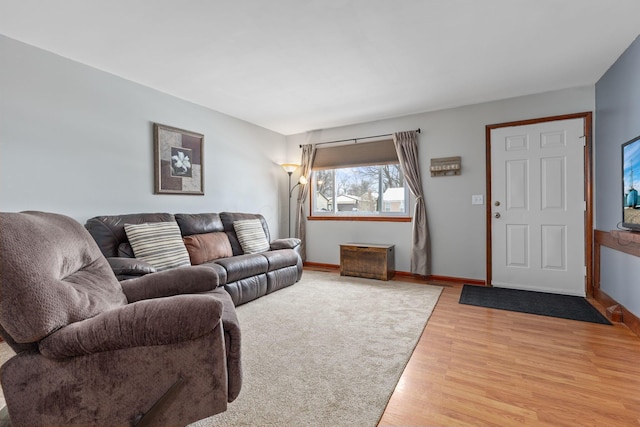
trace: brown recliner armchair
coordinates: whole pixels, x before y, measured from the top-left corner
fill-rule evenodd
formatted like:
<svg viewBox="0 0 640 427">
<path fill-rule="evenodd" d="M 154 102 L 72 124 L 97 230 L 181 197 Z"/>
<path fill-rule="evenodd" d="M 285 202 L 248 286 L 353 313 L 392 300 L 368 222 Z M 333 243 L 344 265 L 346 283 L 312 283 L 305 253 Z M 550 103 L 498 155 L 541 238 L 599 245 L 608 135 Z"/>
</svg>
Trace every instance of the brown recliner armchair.
<svg viewBox="0 0 640 427">
<path fill-rule="evenodd" d="M 239 393 L 241 381 L 240 348 L 240 331 L 232 301 L 224 290 L 211 289 L 213 271 L 205 267 L 178 268 L 119 283 L 108 263 L 87 231 L 75 221 L 65 216 L 40 212 L 0 213 L 0 334 L 17 353 L 0 368 L 2 386 L 12 425 L 184 425 L 223 411 Z"/>
</svg>

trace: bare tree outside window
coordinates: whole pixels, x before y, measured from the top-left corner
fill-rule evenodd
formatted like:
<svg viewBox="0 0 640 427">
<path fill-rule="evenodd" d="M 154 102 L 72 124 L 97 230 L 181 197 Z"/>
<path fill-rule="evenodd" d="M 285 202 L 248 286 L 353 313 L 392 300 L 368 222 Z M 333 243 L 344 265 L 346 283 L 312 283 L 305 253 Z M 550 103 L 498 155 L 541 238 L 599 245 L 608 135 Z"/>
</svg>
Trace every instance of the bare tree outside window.
<svg viewBox="0 0 640 427">
<path fill-rule="evenodd" d="M 382 173 L 381 177 L 383 186 L 383 190 L 390 188 L 404 187 L 404 178 L 399 164 L 389 164 L 391 165 L 371 166 L 364 167 L 364 173 L 377 179 L 378 175 Z"/>
<path fill-rule="evenodd" d="M 397 214 L 406 212 L 406 204 L 407 192 L 404 186 L 404 178 L 399 164 L 365 166 L 349 168 L 318 170 L 314 172 L 313 198 L 314 202 L 313 211 L 320 215 L 328 213 L 339 214 Z"/>
</svg>

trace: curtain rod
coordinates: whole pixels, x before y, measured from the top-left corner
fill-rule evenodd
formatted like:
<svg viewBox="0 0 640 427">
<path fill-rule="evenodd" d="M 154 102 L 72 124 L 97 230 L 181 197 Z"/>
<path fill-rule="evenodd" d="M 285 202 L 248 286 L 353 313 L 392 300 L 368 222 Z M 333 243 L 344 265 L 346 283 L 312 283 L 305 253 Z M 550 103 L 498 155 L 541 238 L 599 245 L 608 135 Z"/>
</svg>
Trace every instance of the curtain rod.
<svg viewBox="0 0 640 427">
<path fill-rule="evenodd" d="M 351 141 L 355 141 L 353 142 L 356 143 L 359 141 L 357 140 L 369 139 L 388 136 L 392 136 L 394 134 L 381 134 L 383 135 L 378 135 L 362 137 L 358 138 L 353 138 L 338 140 L 323 142 L 321 142 L 314 145 L 318 146 L 316 145 L 321 145 L 335 143 Z M 421 133 L 421 129 L 419 128 L 414 132 Z M 300 149 L 303 145 L 299 145 Z"/>
</svg>

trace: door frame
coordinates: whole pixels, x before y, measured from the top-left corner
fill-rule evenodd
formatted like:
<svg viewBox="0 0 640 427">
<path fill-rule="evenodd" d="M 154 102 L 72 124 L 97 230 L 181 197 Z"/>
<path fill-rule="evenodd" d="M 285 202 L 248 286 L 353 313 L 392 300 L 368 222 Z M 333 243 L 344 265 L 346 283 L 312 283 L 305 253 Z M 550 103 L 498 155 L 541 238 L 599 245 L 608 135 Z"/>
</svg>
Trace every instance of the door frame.
<svg viewBox="0 0 640 427">
<path fill-rule="evenodd" d="M 593 196 L 592 163 L 592 111 L 572 114 L 553 116 L 533 119 L 486 125 L 486 145 L 485 149 L 486 165 L 486 250 L 486 286 L 492 286 L 492 200 L 491 188 L 492 186 L 491 177 L 491 130 L 499 128 L 528 125 L 554 121 L 558 121 L 574 119 L 583 119 L 585 140 L 584 149 L 584 194 L 586 205 L 584 223 L 584 232 L 585 252 L 584 256 L 586 269 L 585 282 L 586 297 L 593 297 L 594 293 L 593 282 L 593 207 L 594 203 Z"/>
</svg>

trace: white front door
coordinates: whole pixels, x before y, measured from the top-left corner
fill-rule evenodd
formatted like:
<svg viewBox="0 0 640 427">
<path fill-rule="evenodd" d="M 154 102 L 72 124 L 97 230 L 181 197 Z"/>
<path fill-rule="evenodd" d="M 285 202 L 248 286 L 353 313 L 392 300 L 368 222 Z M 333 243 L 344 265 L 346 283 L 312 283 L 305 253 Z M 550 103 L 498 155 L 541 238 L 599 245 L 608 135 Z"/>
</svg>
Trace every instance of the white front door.
<svg viewBox="0 0 640 427">
<path fill-rule="evenodd" d="M 584 296 L 586 272 L 584 238 L 585 226 L 584 163 L 584 118 L 491 129 L 491 262 L 493 286 Z"/>
</svg>

